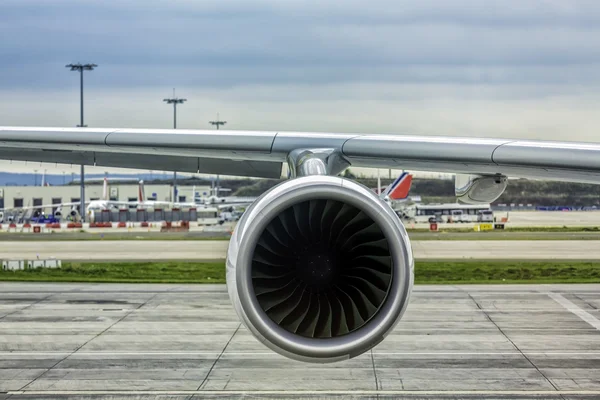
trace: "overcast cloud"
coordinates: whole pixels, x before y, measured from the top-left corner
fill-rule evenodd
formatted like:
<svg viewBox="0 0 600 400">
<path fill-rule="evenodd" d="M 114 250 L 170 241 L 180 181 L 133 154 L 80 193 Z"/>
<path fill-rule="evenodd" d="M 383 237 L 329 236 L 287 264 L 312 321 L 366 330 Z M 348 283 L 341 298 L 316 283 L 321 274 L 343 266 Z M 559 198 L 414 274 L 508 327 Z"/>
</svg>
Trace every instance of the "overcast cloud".
<svg viewBox="0 0 600 400">
<path fill-rule="evenodd" d="M 591 141 L 600 141 L 600 3 L 596 1 L 466 1 L 363 1 L 353 0 L 319 1 L 273 0 L 251 1 L 84 1 L 2 0 L 0 10 L 0 125 L 73 126 L 78 123 L 78 78 L 64 67 L 69 62 L 95 62 L 100 67 L 86 76 L 86 123 L 90 126 L 115 127 L 169 127 L 172 123 L 171 109 L 161 102 L 176 87 L 177 94 L 188 99 L 178 114 L 178 128 L 206 128 L 218 111 L 232 129 L 296 130 L 511 137 Z"/>
</svg>

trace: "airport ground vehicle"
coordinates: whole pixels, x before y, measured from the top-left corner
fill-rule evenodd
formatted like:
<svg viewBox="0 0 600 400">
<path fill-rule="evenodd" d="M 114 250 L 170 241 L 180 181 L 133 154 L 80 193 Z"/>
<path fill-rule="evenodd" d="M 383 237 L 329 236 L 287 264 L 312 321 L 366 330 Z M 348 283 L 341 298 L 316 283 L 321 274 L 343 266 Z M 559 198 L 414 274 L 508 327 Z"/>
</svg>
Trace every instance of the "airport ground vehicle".
<svg viewBox="0 0 600 400">
<path fill-rule="evenodd" d="M 292 132 L 271 132 L 70 128 L 0 127 L 0 159 L 56 162 L 132 168 L 147 168 L 227 175 L 281 178 L 283 163 L 287 163 L 290 178 L 265 193 L 247 208 L 231 236 L 227 257 L 227 285 L 234 308 L 251 333 L 262 343 L 281 354 L 303 361 L 328 362 L 343 360 L 362 354 L 380 343 L 400 320 L 408 304 L 414 279 L 414 262 L 409 240 L 402 222 L 386 201 L 368 188 L 339 176 L 348 166 L 456 172 L 455 192 L 460 201 L 477 204 L 494 202 L 508 185 L 507 176 L 600 183 L 600 144 L 498 139 Z"/>
<path fill-rule="evenodd" d="M 495 218 L 494 214 L 492 210 L 480 210 L 478 213 L 477 218 L 477 222 L 495 222 Z"/>
<path fill-rule="evenodd" d="M 207 226 L 221 224 L 221 219 L 219 215 L 219 209 L 212 207 L 199 207 L 197 210 L 197 221 L 199 225 L 209 225 Z"/>
<path fill-rule="evenodd" d="M 490 204 L 468 204 L 451 203 L 447 204 L 417 204 L 407 209 L 407 214 L 411 216 L 415 222 L 420 223 L 444 222 L 453 223 L 480 222 L 489 222 L 493 221 L 493 213 L 490 208 Z"/>
</svg>

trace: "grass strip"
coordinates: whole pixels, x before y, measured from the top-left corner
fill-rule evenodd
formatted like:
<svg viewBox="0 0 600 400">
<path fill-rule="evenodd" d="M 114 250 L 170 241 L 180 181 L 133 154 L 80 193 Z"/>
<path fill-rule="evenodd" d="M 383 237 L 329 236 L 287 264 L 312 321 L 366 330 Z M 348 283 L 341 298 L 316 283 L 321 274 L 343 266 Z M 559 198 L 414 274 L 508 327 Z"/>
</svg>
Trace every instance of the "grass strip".
<svg viewBox="0 0 600 400">
<path fill-rule="evenodd" d="M 600 261 L 497 261 L 472 260 L 458 261 L 454 260 L 444 261 L 417 261 L 415 268 L 415 284 L 466 284 L 501 283 L 600 283 Z M 66 263 L 59 269 L 36 269 L 17 271 L 0 271 L 0 281 L 89 282 L 154 283 L 225 283 L 225 262 L 99 262 L 77 263 Z"/>
<path fill-rule="evenodd" d="M 88 232 L 66 233 L 62 232 L 42 233 L 22 233 L 2 232 L 0 235 L 0 242 L 5 241 L 62 241 L 66 240 L 71 241 L 128 241 L 157 240 L 164 241 L 171 240 L 175 241 L 188 240 L 213 241 L 218 240 L 229 241 L 231 236 L 229 232 L 218 232 L 205 234 L 200 232 L 185 233 L 175 232 L 120 232 L 116 233 L 110 232 L 92 233 Z"/>
<path fill-rule="evenodd" d="M 600 240 L 600 232 L 573 232 L 569 233 L 557 232 L 514 232 L 490 231 L 488 232 L 474 232 L 464 233 L 443 232 L 439 233 L 435 232 L 413 232 L 409 233 L 410 239 L 416 241 L 434 241 L 438 240 L 449 241 L 447 240 L 462 241 L 474 240 L 481 241 L 520 241 L 555 240 L 559 241 L 572 240 Z"/>
<path fill-rule="evenodd" d="M 489 234 L 510 232 L 529 233 L 570 233 L 593 232 L 600 233 L 600 227 L 594 226 L 546 226 L 516 227 L 512 227 L 508 223 L 504 229 L 500 230 L 494 230 L 477 232 L 481 234 Z M 474 233 L 474 227 L 466 227 L 446 228 L 442 225 L 438 225 L 439 228 L 437 232 L 444 233 Z M 407 228 L 407 232 L 431 232 L 427 226 L 422 228 Z"/>
<path fill-rule="evenodd" d="M 533 284 L 544 283 L 600 283 L 600 260 L 588 261 L 575 260 L 563 261 L 497 260 L 433 261 L 417 261 L 415 267 L 415 283 L 432 284 L 452 284 L 523 283 Z"/>
</svg>

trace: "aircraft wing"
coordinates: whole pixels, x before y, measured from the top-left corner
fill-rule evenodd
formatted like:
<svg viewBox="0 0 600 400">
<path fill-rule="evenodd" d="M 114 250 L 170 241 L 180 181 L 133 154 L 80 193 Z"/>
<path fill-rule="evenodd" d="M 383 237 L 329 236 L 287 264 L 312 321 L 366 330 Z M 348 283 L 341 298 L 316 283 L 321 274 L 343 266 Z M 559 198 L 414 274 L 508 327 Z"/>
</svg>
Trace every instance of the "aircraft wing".
<svg viewBox="0 0 600 400">
<path fill-rule="evenodd" d="M 141 204 L 139 201 L 122 201 L 106 200 L 108 201 L 103 201 L 105 204 L 115 206 L 133 206 Z M 90 201 L 87 201 L 86 204 L 90 203 Z"/>
<path fill-rule="evenodd" d="M 30 205 L 22 207 L 8 207 L 0 209 L 0 211 L 25 211 L 37 209 L 58 208 L 76 206 L 78 207 L 80 204 L 79 202 L 75 203 L 74 203 L 68 202 L 70 203 L 64 203 L 46 204 L 35 206 Z M 89 203 L 89 201 L 85 203 Z"/>
<path fill-rule="evenodd" d="M 207 204 L 208 207 L 215 207 L 219 209 L 219 210 L 228 209 L 232 207 L 248 206 L 253 203 L 249 201 L 245 201 L 247 202 L 237 202 L 225 203 Z"/>
<path fill-rule="evenodd" d="M 418 170 L 471 174 L 499 174 L 528 178 L 600 183 L 600 144 L 544 141 L 450 137 L 292 132 L 130 129 L 56 128 L 0 127 L 0 159 L 81 164 L 115 167 L 166 170 L 273 178 L 279 178 L 286 158 L 291 151 L 299 149 L 333 149 L 353 166 Z"/>
<path fill-rule="evenodd" d="M 70 207 L 78 207 L 82 204 L 79 202 L 65 202 L 63 203 L 45 204 L 38 206 L 34 206 L 30 205 L 22 207 L 9 207 L 0 209 L 0 211 L 6 211 L 23 210 L 23 211 L 35 209 L 59 208 Z M 135 205 L 140 203 L 137 202 L 113 201 L 105 201 L 106 204 L 118 206 L 130 206 Z M 84 204 L 88 205 L 93 201 L 87 200 Z"/>
</svg>

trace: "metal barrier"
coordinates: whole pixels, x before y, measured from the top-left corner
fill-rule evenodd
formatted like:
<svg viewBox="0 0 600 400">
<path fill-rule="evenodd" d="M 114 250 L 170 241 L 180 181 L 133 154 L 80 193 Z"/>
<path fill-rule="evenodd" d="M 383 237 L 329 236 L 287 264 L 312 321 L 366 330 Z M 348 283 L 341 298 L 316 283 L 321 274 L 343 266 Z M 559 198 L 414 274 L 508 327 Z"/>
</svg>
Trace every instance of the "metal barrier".
<svg viewBox="0 0 600 400">
<path fill-rule="evenodd" d="M 154 209 L 154 221 L 164 221 L 165 219 L 165 214 L 164 210 L 160 209 Z"/>
</svg>

